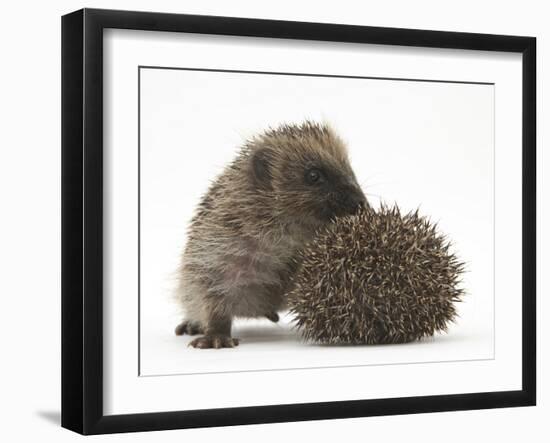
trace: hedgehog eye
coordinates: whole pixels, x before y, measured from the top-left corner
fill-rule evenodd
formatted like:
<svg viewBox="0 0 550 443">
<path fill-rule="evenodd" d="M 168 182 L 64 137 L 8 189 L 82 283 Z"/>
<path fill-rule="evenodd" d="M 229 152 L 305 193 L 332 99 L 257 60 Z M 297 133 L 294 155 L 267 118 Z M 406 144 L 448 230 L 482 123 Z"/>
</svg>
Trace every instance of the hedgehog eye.
<svg viewBox="0 0 550 443">
<path fill-rule="evenodd" d="M 314 184 L 320 181 L 322 175 L 320 171 L 317 169 L 309 169 L 306 173 L 306 181 L 310 184 Z"/>
</svg>

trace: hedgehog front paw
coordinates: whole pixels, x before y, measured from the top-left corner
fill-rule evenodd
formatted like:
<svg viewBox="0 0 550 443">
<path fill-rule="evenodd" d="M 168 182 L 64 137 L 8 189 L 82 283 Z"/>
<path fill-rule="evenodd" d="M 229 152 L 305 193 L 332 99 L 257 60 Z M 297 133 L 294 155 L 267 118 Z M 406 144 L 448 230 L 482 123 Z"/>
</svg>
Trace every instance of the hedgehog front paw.
<svg viewBox="0 0 550 443">
<path fill-rule="evenodd" d="M 175 334 L 179 336 L 184 334 L 191 335 L 195 335 L 204 333 L 202 325 L 198 322 L 189 320 L 185 320 L 175 328 Z"/>
<path fill-rule="evenodd" d="M 232 348 L 239 344 L 239 339 L 233 338 L 229 336 L 217 335 L 207 335 L 200 337 L 196 338 L 189 343 L 189 345 L 195 348 L 204 349 L 209 349 Z"/>
</svg>

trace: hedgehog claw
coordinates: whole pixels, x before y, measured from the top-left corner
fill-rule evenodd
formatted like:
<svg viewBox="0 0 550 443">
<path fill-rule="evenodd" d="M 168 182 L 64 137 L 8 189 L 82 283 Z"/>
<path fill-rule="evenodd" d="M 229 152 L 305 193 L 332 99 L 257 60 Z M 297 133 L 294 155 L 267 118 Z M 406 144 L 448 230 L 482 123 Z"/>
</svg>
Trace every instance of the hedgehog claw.
<svg viewBox="0 0 550 443">
<path fill-rule="evenodd" d="M 199 337 L 191 341 L 188 346 L 201 349 L 209 349 L 232 348 L 239 345 L 239 339 L 233 338 L 228 336 L 216 335 L 207 335 L 205 336 Z"/>
</svg>

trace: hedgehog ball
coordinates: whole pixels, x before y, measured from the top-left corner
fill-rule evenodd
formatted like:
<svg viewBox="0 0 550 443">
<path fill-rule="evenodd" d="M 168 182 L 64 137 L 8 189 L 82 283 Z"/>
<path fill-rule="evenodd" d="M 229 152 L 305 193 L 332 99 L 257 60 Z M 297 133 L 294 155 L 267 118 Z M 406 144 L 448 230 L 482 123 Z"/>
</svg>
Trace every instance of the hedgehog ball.
<svg viewBox="0 0 550 443">
<path fill-rule="evenodd" d="M 450 243 L 427 218 L 418 215 L 418 211 L 402 215 L 396 206 L 390 207 L 382 205 L 377 211 L 367 208 L 354 215 L 338 218 L 316 236 L 301 253 L 300 266 L 293 280 L 293 285 L 288 295 L 289 309 L 296 325 L 306 340 L 326 344 L 371 344 L 404 343 L 431 336 L 437 331 L 446 331 L 449 323 L 457 317 L 455 303 L 461 300 L 464 291 L 459 287 L 464 265 L 450 250 Z"/>
</svg>

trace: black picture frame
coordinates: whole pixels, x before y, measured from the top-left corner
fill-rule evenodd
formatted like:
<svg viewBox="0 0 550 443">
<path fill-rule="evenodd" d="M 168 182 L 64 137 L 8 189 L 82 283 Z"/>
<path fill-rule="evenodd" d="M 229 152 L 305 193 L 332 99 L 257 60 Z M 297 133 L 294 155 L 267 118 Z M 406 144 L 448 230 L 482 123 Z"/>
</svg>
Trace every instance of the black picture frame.
<svg viewBox="0 0 550 443">
<path fill-rule="evenodd" d="M 536 405 L 536 68 L 536 38 L 527 37 L 432 31 L 220 17 L 90 9 L 83 9 L 64 16 L 62 20 L 62 426 L 83 434 L 93 434 L 339 418 L 524 406 Z M 516 391 L 471 393 L 463 394 L 263 406 L 106 416 L 103 412 L 103 345 L 102 341 L 103 311 L 102 285 L 103 281 L 103 78 L 103 30 L 108 28 L 292 39 L 509 52 L 522 54 L 523 75 L 522 122 L 523 189 L 522 212 L 522 389 Z"/>
</svg>

